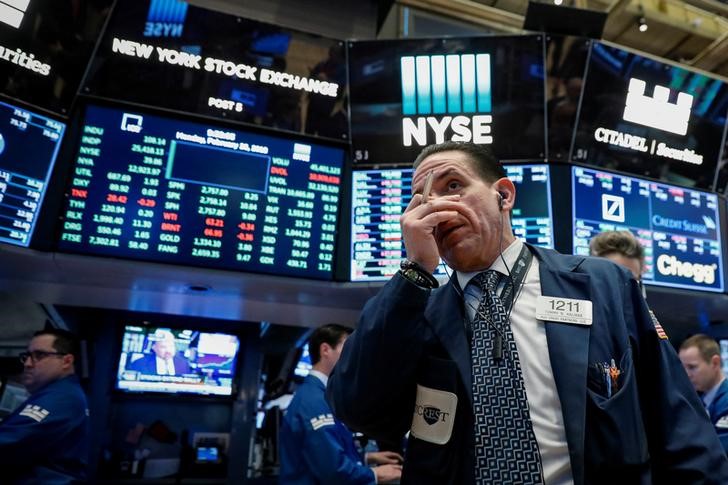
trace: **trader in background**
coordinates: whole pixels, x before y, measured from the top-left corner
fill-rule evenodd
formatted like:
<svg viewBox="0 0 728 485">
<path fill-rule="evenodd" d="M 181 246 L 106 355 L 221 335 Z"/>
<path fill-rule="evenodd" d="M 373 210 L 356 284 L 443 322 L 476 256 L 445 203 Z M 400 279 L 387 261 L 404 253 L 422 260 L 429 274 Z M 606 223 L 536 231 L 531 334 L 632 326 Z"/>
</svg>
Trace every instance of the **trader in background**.
<svg viewBox="0 0 728 485">
<path fill-rule="evenodd" d="M 698 393 L 707 411 L 711 421 L 714 425 L 724 449 L 728 452 L 728 382 L 722 370 L 722 363 L 719 344 L 712 338 L 703 334 L 696 334 L 685 340 L 680 347 L 679 356 L 691 382 Z"/>
<path fill-rule="evenodd" d="M 628 231 L 605 231 L 593 237 L 590 242 L 590 255 L 595 256 L 604 257 L 628 269 L 633 275 L 638 282 L 641 282 L 641 276 L 644 270 L 645 260 L 644 249 L 634 235 Z"/>
<path fill-rule="evenodd" d="M 352 433 L 340 422 L 334 418 L 324 395 L 329 375 L 338 360 L 345 341 L 351 332 L 349 328 L 330 323 L 315 330 L 309 340 L 309 350 L 313 367 L 309 374 L 298 388 L 285 414 L 280 434 L 280 485 L 372 485 L 376 483 L 390 483 L 400 479 L 402 456 L 392 452 L 367 453 L 366 461 L 380 466 L 370 468 L 362 463 L 362 458 L 355 446 Z"/>
<path fill-rule="evenodd" d="M 152 348 L 153 352 L 131 362 L 127 367 L 128 370 L 137 371 L 143 374 L 171 375 L 170 376 L 187 374 L 191 372 L 189 362 L 177 353 L 176 340 L 173 334 L 169 330 L 159 329 L 148 338 L 153 341 Z"/>
<path fill-rule="evenodd" d="M 22 381 L 31 395 L 28 400 L 0 423 L 0 483 L 17 485 L 24 484 L 69 484 L 85 480 L 88 454 L 89 430 L 89 413 L 86 398 L 74 370 L 74 364 L 78 356 L 78 345 L 73 333 L 58 329 L 46 329 L 35 333 L 26 351 L 20 354 L 20 359 L 24 366 Z"/>
<path fill-rule="evenodd" d="M 509 218 L 516 199 L 515 186 L 486 145 L 447 142 L 425 148 L 414 162 L 413 197 L 400 219 L 407 258 L 396 273 L 364 307 L 355 332 L 349 337 L 328 384 L 327 395 L 336 416 L 352 429 L 390 443 L 410 432 L 402 477 L 402 485 L 476 485 L 492 483 L 544 484 L 728 483 L 728 460 L 665 332 L 652 319 L 635 280 L 625 269 L 600 258 L 566 255 L 527 244 L 514 236 Z M 454 272 L 442 288 L 433 273 L 443 259 Z"/>
</svg>

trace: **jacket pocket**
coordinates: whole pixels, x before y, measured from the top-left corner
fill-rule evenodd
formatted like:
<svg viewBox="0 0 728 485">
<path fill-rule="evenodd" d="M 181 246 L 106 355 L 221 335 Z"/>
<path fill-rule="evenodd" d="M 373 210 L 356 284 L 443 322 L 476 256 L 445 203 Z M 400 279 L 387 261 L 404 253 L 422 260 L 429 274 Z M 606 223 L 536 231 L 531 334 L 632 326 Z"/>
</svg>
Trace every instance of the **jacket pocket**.
<svg viewBox="0 0 728 485">
<path fill-rule="evenodd" d="M 617 483 L 620 479 L 622 484 L 633 483 L 649 468 L 649 456 L 644 425 L 642 418 L 635 373 L 633 366 L 631 350 L 628 348 L 620 360 L 619 368 L 621 372 L 618 379 L 618 387 L 616 391 L 605 395 L 604 390 L 607 386 L 599 385 L 595 390 L 591 378 L 587 388 L 588 395 L 587 400 L 585 438 L 585 453 L 587 473 L 591 476 L 590 483 Z"/>
</svg>

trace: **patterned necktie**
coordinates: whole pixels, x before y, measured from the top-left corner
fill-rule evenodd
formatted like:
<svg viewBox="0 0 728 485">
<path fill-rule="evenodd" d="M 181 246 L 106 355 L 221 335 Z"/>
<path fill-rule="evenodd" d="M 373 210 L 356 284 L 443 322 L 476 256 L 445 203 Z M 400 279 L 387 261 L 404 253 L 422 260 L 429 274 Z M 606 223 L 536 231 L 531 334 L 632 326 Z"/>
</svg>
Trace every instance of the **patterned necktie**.
<svg viewBox="0 0 728 485">
<path fill-rule="evenodd" d="M 496 291 L 502 274 L 492 270 L 475 275 L 465 292 L 472 293 L 471 286 L 479 287 L 482 294 L 478 308 L 472 323 L 473 333 L 471 345 L 473 402 L 475 419 L 475 476 L 477 484 L 505 483 L 532 484 L 544 484 L 540 455 L 533 429 L 516 345 L 504 305 Z M 497 339 L 501 342 L 502 353 L 495 349 Z"/>
</svg>

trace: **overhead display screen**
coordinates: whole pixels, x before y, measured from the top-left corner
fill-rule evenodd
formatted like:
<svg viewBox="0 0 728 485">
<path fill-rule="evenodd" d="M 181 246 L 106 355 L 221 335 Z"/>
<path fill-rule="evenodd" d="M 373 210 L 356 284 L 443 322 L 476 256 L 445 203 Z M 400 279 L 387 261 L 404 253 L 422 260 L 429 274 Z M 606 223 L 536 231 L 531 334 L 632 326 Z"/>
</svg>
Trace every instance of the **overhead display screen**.
<svg viewBox="0 0 728 485">
<path fill-rule="evenodd" d="M 424 146 L 449 140 L 489 144 L 495 156 L 504 161 L 544 159 L 546 155 L 545 126 L 544 45 L 543 36 L 492 36 L 486 37 L 349 42 L 349 51 L 352 142 L 355 162 L 376 164 L 385 163 L 410 164 Z"/>
<path fill-rule="evenodd" d="M 191 394 L 228 396 L 232 394 L 240 343 L 238 336 L 227 334 L 202 332 L 190 329 L 175 329 L 156 327 L 125 326 L 115 388 L 127 392 L 187 393 Z"/>
<path fill-rule="evenodd" d="M 77 92 L 94 47 L 112 4 L 114 0 L 56 0 L 52 1 L 30 0 L 2 0 L 0 4 L 0 91 L 6 95 L 63 115 L 67 114 Z"/>
<path fill-rule="evenodd" d="M 65 124 L 19 107 L 0 102 L 0 242 L 8 243 L 27 247 L 30 243 L 31 238 L 59 148 L 65 128 Z"/>
<path fill-rule="evenodd" d="M 572 207 L 574 220 L 573 241 L 574 254 L 589 255 L 589 243 L 592 237 L 601 232 L 615 230 L 630 230 L 645 248 L 646 268 L 642 278 L 645 283 L 663 286 L 720 292 L 724 290 L 722 256 L 719 220 L 718 197 L 714 194 L 578 167 L 572 167 Z"/>
<path fill-rule="evenodd" d="M 728 85 L 719 79 L 662 62 L 595 41 L 591 50 L 571 154 L 571 160 L 661 180 L 674 184 L 714 190 L 717 163 L 720 159 L 728 109 Z"/>
<path fill-rule="evenodd" d="M 260 125 L 282 130 L 348 141 L 348 125 L 345 47 L 343 42 L 192 6 L 182 0 L 118 0 L 93 62 L 84 92 L 93 95 Z"/>
<path fill-rule="evenodd" d="M 88 106 L 69 190 L 59 249 L 66 251 L 246 271 L 324 279 L 331 279 L 338 208 L 343 150 L 205 124 L 113 108 Z"/>
<path fill-rule="evenodd" d="M 371 281 L 388 279 L 398 271 L 400 263 L 406 256 L 400 228 L 399 219 L 411 200 L 412 169 L 385 169 L 377 170 L 354 171 L 352 177 L 351 281 Z M 524 241 L 543 247 L 553 248 L 553 233 L 551 201 L 549 187 L 549 167 L 544 164 L 532 165 L 505 165 L 506 173 L 516 186 L 516 201 L 512 212 L 511 223 L 514 233 Z M 436 270 L 436 276 L 445 275 L 443 262 Z"/>
</svg>

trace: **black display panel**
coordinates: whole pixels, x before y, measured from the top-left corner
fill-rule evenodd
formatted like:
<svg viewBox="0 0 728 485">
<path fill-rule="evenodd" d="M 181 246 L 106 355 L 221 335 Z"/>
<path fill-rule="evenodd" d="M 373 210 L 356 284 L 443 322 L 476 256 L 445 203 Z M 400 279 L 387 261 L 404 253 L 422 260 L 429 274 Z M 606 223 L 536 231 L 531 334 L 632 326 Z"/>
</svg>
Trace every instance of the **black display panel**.
<svg viewBox="0 0 728 485">
<path fill-rule="evenodd" d="M 226 127 L 176 119 L 116 108 L 88 106 L 67 199 L 59 249 L 65 251 L 246 271 L 324 279 L 331 279 L 342 164 L 344 156 L 343 150 L 282 138 L 250 133 Z"/>
<path fill-rule="evenodd" d="M 645 283 L 670 287 L 720 292 L 724 290 L 720 221 L 717 195 L 665 184 L 579 167 L 572 167 L 573 250 L 575 254 L 588 255 L 590 238 L 603 231 L 618 230 L 630 230 L 645 248 L 646 266 L 642 278 Z"/>
<path fill-rule="evenodd" d="M 728 109 L 728 85 L 721 80 L 598 42 L 593 42 L 571 154 L 571 160 L 666 181 L 675 184 L 713 190 L 717 163 L 720 158 Z"/>
<path fill-rule="evenodd" d="M 65 129 L 65 124 L 20 107 L 0 102 L 0 242 L 24 246 L 29 245 Z"/>
<path fill-rule="evenodd" d="M 67 114 L 81 82 L 90 57 L 113 0 L 18 0 L 0 2 L 0 91 L 7 95 L 63 115 Z"/>
<path fill-rule="evenodd" d="M 176 394 L 181 393 L 190 394 L 228 396 L 232 395 L 240 344 L 238 336 L 222 333 L 201 332 L 191 329 L 174 329 L 159 327 L 125 326 L 116 381 L 116 389 L 126 392 L 152 392 Z"/>
<path fill-rule="evenodd" d="M 496 157 L 504 161 L 546 158 L 545 130 L 544 41 L 542 36 L 493 36 L 486 37 L 349 42 L 352 141 L 355 163 L 411 163 L 424 146 L 448 140 L 467 141 L 490 145 Z"/>
<path fill-rule="evenodd" d="M 352 176 L 351 274 L 351 281 L 371 281 L 388 279 L 398 271 L 400 263 L 406 256 L 400 228 L 399 219 L 411 200 L 412 169 L 385 169 L 379 170 L 353 171 Z M 554 248 L 551 202 L 549 186 L 549 167 L 544 164 L 532 165 L 505 165 L 506 173 L 516 186 L 516 201 L 510 218 L 514 233 L 524 241 L 543 247 Z M 443 263 L 436 270 L 436 276 L 445 276 Z"/>
<path fill-rule="evenodd" d="M 343 140 L 348 138 L 348 133 L 345 47 L 342 42 L 193 6 L 179 0 L 119 0 L 95 56 L 84 90 L 88 94 L 244 122 L 294 132 Z"/>
</svg>

